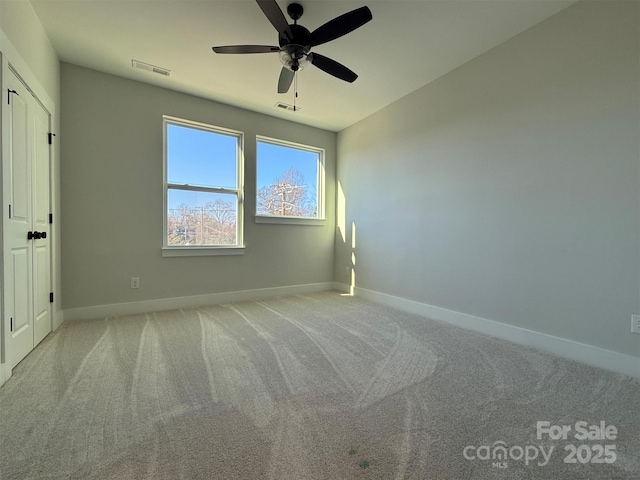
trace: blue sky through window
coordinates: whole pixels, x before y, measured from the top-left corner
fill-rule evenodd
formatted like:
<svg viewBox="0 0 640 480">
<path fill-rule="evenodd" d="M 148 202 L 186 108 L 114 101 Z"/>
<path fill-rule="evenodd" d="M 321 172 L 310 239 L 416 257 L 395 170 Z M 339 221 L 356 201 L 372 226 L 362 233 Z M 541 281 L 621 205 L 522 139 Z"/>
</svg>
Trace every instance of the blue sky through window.
<svg viewBox="0 0 640 480">
<path fill-rule="evenodd" d="M 237 138 L 233 136 L 220 134 L 197 129 L 178 126 L 169 124 L 167 128 L 168 142 L 168 182 L 176 184 L 185 184 L 214 187 L 236 188 L 236 154 Z"/>
<path fill-rule="evenodd" d="M 288 169 L 292 167 L 300 171 L 304 178 L 305 184 L 310 186 L 316 192 L 317 184 L 318 153 L 259 141 L 257 145 L 257 188 L 259 189 L 274 182 L 276 178 L 281 177 Z"/>
<path fill-rule="evenodd" d="M 167 124 L 167 181 L 171 184 L 213 187 L 236 189 L 237 166 L 236 155 L 237 137 L 190 127 Z M 257 189 L 272 184 L 290 168 L 295 168 L 303 175 L 305 183 L 313 192 L 317 192 L 318 153 L 257 141 Z M 168 209 L 174 209 L 183 204 L 193 207 L 203 206 L 212 199 L 213 194 L 180 190 L 170 190 L 168 197 Z M 216 198 L 223 199 L 229 195 L 216 195 Z M 235 203 L 235 198 L 229 198 L 230 203 Z"/>
</svg>

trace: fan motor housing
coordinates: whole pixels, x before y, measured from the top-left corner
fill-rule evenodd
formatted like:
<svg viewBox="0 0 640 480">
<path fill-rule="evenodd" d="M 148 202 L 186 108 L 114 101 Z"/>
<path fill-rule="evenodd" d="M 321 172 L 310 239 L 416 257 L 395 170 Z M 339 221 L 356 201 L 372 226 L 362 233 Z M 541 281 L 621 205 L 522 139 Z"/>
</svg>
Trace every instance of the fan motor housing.
<svg viewBox="0 0 640 480">
<path fill-rule="evenodd" d="M 284 47 L 285 45 L 294 44 L 308 47 L 310 42 L 311 33 L 308 29 L 300 25 L 295 24 L 291 24 L 290 29 L 293 35 L 293 37 L 291 41 L 287 38 L 280 35 L 279 38 L 279 46 Z"/>
</svg>

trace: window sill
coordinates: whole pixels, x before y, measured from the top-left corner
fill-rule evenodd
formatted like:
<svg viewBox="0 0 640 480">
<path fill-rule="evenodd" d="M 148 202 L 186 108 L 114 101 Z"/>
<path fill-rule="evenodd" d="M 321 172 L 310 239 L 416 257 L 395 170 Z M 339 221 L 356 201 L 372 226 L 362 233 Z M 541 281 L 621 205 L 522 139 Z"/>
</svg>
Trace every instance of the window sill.
<svg viewBox="0 0 640 480">
<path fill-rule="evenodd" d="M 311 218 L 305 217 L 277 216 L 263 216 L 255 215 L 255 223 L 260 224 L 279 224 L 302 225 L 322 226 L 326 223 L 326 219 Z"/>
<path fill-rule="evenodd" d="M 243 247 L 199 247 L 196 246 L 192 247 L 162 247 L 162 257 L 177 257 L 200 256 L 220 256 L 239 255 L 243 255 L 245 248 Z"/>
</svg>

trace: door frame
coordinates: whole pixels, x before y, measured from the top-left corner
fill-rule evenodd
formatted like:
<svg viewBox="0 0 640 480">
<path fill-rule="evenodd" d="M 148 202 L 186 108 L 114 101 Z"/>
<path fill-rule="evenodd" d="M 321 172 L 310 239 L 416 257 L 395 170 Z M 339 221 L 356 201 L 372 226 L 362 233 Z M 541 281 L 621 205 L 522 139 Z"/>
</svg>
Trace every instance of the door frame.
<svg viewBox="0 0 640 480">
<path fill-rule="evenodd" d="M 7 91 L 5 73 L 11 69 L 27 87 L 36 99 L 49 114 L 49 131 L 55 133 L 52 128 L 56 123 L 56 105 L 46 92 L 37 78 L 3 31 L 0 28 L 0 58 L 1 62 L 0 77 L 0 101 L 1 105 L 0 132 L 2 139 L 6 139 L 9 111 L 7 101 Z M 50 226 L 50 267 L 49 271 L 51 288 L 54 293 L 54 301 L 51 306 L 51 331 L 55 330 L 64 320 L 60 309 L 59 272 L 57 253 L 59 246 L 59 215 L 57 204 L 58 197 L 56 159 L 54 145 L 49 144 L 49 182 L 50 186 L 49 201 L 50 212 L 54 214 L 54 222 Z M 5 290 L 4 279 L 0 277 L 0 386 L 6 382 L 12 375 L 12 368 L 10 362 L 11 336 L 9 319 L 5 318 Z M 5 215 L 9 211 L 4 199 L 4 179 L 0 183 L 0 211 L 2 215 L 0 223 L 0 243 L 2 250 L 0 257 L 0 270 L 4 273 L 4 241 L 3 232 Z M 1 165 L 4 169 L 4 163 L 8 156 L 8 141 L 2 140 Z"/>
</svg>

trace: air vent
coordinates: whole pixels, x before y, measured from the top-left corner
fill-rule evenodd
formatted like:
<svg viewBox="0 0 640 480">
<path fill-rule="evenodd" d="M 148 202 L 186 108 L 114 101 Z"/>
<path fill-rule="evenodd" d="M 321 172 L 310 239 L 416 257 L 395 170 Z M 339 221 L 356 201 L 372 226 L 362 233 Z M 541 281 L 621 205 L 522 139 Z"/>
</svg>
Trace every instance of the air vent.
<svg viewBox="0 0 640 480">
<path fill-rule="evenodd" d="M 147 71 L 165 76 L 170 76 L 170 70 L 142 62 L 136 60 L 132 60 L 132 67 L 137 68 Z"/>
<path fill-rule="evenodd" d="M 293 105 L 286 104 L 281 102 L 279 102 L 275 104 L 275 106 L 276 108 L 290 111 L 297 111 L 301 110 L 301 108 L 296 106 L 295 109 Z"/>
</svg>

